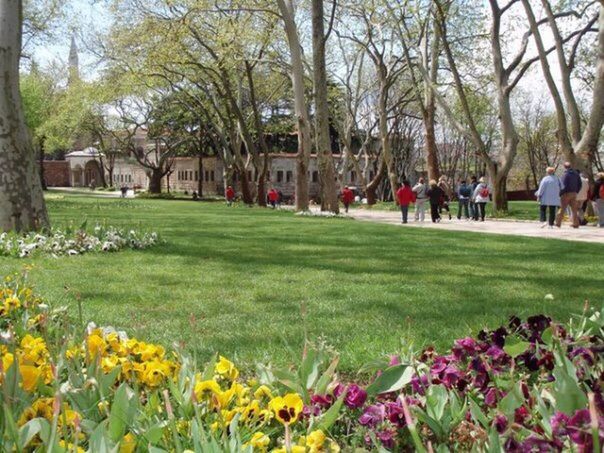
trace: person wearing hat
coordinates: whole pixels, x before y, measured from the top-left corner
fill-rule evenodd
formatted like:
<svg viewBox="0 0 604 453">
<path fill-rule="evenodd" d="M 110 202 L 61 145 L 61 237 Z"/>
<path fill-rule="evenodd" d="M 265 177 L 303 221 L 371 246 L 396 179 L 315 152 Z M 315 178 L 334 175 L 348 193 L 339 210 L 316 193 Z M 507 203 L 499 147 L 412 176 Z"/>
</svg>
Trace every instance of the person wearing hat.
<svg viewBox="0 0 604 453">
<path fill-rule="evenodd" d="M 473 194 L 473 198 L 475 205 L 475 220 L 478 220 L 479 217 L 481 222 L 485 220 L 486 208 L 487 203 L 490 201 L 490 191 L 487 185 L 484 177 L 481 177 L 477 186 Z"/>
</svg>

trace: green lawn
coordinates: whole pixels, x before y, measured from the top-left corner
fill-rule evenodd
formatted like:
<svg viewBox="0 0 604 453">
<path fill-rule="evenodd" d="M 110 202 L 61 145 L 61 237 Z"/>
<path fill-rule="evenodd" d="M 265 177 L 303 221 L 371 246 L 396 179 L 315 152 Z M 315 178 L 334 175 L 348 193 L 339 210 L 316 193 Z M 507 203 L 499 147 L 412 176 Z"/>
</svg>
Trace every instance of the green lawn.
<svg viewBox="0 0 604 453">
<path fill-rule="evenodd" d="M 245 364 L 271 359 L 284 365 L 301 350 L 305 328 L 311 339 L 323 338 L 342 353 L 342 368 L 348 371 L 412 342 L 418 348 L 431 343 L 443 350 L 454 339 L 504 322 L 510 314 L 526 315 L 542 312 L 564 319 L 581 310 L 586 298 L 599 306 L 604 300 L 604 245 L 408 228 L 339 219 L 300 218 L 290 213 L 243 207 L 227 208 L 220 203 L 199 203 L 183 201 L 98 199 L 51 194 L 49 207 L 54 224 L 104 221 L 117 225 L 157 230 L 166 244 L 147 250 L 60 258 L 0 259 L 0 274 L 9 274 L 32 262 L 31 281 L 54 304 L 68 304 L 74 316 L 77 312 L 77 297 L 81 298 L 85 319 L 127 330 L 131 335 L 168 345 L 178 340 L 204 358 L 217 351 Z M 555 301 L 544 301 L 546 293 L 553 293 Z M 301 316 L 301 305 L 306 306 L 306 317 Z"/>
</svg>

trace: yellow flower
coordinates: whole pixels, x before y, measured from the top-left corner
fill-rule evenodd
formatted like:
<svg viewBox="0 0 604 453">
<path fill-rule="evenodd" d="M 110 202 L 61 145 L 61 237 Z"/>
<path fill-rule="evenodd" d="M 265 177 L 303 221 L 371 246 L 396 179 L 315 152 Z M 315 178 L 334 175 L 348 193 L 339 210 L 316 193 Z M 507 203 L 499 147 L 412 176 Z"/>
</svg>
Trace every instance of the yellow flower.
<svg viewBox="0 0 604 453">
<path fill-rule="evenodd" d="M 284 425 L 289 425 L 295 422 L 298 418 L 304 407 L 301 397 L 298 394 L 290 393 L 282 397 L 273 398 L 269 404 L 277 419 Z"/>
<path fill-rule="evenodd" d="M 194 389 L 194 392 L 198 401 L 200 401 L 204 399 L 212 396 L 221 393 L 221 389 L 219 385 L 216 381 L 212 380 L 206 380 L 202 381 L 196 382 Z"/>
<path fill-rule="evenodd" d="M 306 439 L 306 446 L 312 450 L 310 451 L 320 449 L 323 445 L 326 439 L 326 437 L 322 430 L 315 430 L 308 435 Z"/>
<path fill-rule="evenodd" d="M 268 399 L 272 399 L 273 397 L 272 393 L 269 387 L 265 385 L 261 385 L 254 393 L 255 398 L 260 399 L 262 399 L 262 397 L 267 397 Z"/>
<path fill-rule="evenodd" d="M 256 450 L 263 452 L 266 450 L 270 442 L 270 438 L 262 432 L 256 432 L 252 437 L 249 442 L 248 442 L 243 446 L 247 447 L 251 446 Z"/>
<path fill-rule="evenodd" d="M 170 375 L 170 365 L 166 362 L 162 362 L 158 360 L 146 363 L 142 378 L 141 377 L 142 382 L 151 387 L 156 387 L 160 385 L 164 380 L 164 379 Z"/>
<path fill-rule="evenodd" d="M 107 345 L 101 335 L 96 333 L 92 333 L 87 337 L 86 342 L 88 351 L 91 357 L 100 356 L 102 357 L 106 351 Z"/>
<path fill-rule="evenodd" d="M 119 453 L 131 453 L 135 451 L 136 445 L 136 440 L 133 434 L 131 433 L 127 433 L 123 438 L 120 443 Z"/>
<path fill-rule="evenodd" d="M 235 367 L 234 364 L 222 356 L 219 356 L 219 362 L 215 366 L 215 372 L 220 376 L 227 379 L 234 380 L 238 378 L 239 372 Z"/>
<path fill-rule="evenodd" d="M 29 421 L 35 418 L 44 418 L 48 420 L 52 420 L 53 416 L 53 398 L 40 398 L 32 403 L 31 407 L 27 408 L 20 417 L 18 421 L 18 425 L 21 426 L 25 424 Z"/>
<path fill-rule="evenodd" d="M 74 444 L 67 442 L 64 440 L 59 440 L 58 445 L 67 451 L 72 452 L 74 452 Z M 77 453 L 85 453 L 84 449 L 78 446 L 77 449 Z"/>
<path fill-rule="evenodd" d="M 42 370 L 36 366 L 28 365 L 20 365 L 19 369 L 22 379 L 22 385 L 23 389 L 29 392 L 33 392 L 36 388 L 41 376 Z"/>
<path fill-rule="evenodd" d="M 306 447 L 297 445 L 293 445 L 290 451 L 292 453 L 306 453 Z M 274 449 L 273 448 L 272 453 L 287 453 L 287 451 L 285 447 L 281 447 L 283 448 Z"/>
<path fill-rule="evenodd" d="M 4 301 L 4 308 L 6 313 L 10 313 L 13 310 L 18 309 L 21 305 L 19 298 L 12 296 L 14 297 L 7 297 Z"/>
<path fill-rule="evenodd" d="M 111 356 L 103 357 L 101 361 L 101 366 L 103 370 L 103 372 L 108 373 L 119 365 L 118 357 L 114 355 L 109 355 Z"/>
</svg>

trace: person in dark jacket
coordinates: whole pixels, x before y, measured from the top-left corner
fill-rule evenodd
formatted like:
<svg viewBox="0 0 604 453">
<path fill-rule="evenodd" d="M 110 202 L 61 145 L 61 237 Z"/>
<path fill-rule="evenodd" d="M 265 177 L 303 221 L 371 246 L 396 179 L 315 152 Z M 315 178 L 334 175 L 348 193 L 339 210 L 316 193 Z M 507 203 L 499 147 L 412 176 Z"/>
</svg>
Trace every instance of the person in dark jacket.
<svg viewBox="0 0 604 453">
<path fill-rule="evenodd" d="M 473 192 L 471 186 L 467 184 L 465 180 L 462 180 L 458 189 L 457 193 L 459 205 L 457 217 L 460 221 L 462 216 L 462 210 L 466 219 L 469 220 L 470 218 L 469 205 Z"/>
<path fill-rule="evenodd" d="M 471 190 L 471 194 L 469 202 L 469 210 L 470 216 L 472 219 L 477 221 L 479 216 L 477 206 L 473 198 L 473 195 L 478 185 L 477 177 L 472 175 L 470 185 Z"/>
<path fill-rule="evenodd" d="M 439 211 L 441 200 L 445 195 L 443 190 L 440 188 L 435 180 L 430 180 L 430 187 L 427 192 L 429 198 L 431 210 L 431 214 L 432 222 L 436 223 L 440 222 L 441 218 Z"/>
<path fill-rule="evenodd" d="M 572 224 L 573 228 L 579 228 L 580 221 L 579 221 L 577 201 L 577 195 L 581 189 L 582 183 L 579 173 L 571 167 L 570 162 L 565 162 L 564 165 L 565 171 L 562 180 L 561 201 L 561 205 L 556 218 L 556 226 L 561 227 L 562 220 L 567 207 L 570 207 Z"/>
</svg>

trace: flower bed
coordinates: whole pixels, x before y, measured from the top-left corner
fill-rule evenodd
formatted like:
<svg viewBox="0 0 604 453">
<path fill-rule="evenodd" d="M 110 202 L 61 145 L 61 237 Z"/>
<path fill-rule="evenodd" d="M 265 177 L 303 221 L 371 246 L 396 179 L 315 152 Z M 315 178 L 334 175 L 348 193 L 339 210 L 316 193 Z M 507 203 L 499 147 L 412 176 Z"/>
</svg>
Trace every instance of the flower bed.
<svg viewBox="0 0 604 453">
<path fill-rule="evenodd" d="M 0 233 L 0 256 L 9 256 L 23 258 L 38 254 L 44 254 L 53 256 L 70 255 L 78 255 L 91 252 L 111 252 L 129 248 L 134 249 L 143 249 L 157 244 L 159 240 L 157 233 L 138 232 L 134 230 L 126 230 L 110 226 L 96 225 L 90 232 L 84 227 L 77 229 L 53 229 L 50 233 L 32 232 L 26 234 L 8 233 Z"/>
<path fill-rule="evenodd" d="M 439 451 L 600 451 L 604 437 L 604 402 L 602 395 L 604 336 L 604 313 L 591 311 L 567 325 L 556 324 L 544 316 L 529 317 L 525 322 L 513 317 L 507 326 L 456 341 L 449 353 L 442 355 L 431 349 L 386 360 L 364 384 L 339 380 L 337 370 L 338 358 L 328 348 L 307 346 L 298 366 L 284 370 L 259 365 L 254 376 L 242 376 L 233 363 L 220 355 L 202 367 L 185 354 L 131 338 L 126 333 L 90 325 L 81 337 L 62 309 L 49 309 L 20 278 L 8 278 L 0 288 L 0 397 L 4 410 L 0 423 L 1 442 L 6 450 L 101 451 L 170 451 L 323 452 L 344 450 Z"/>
</svg>

